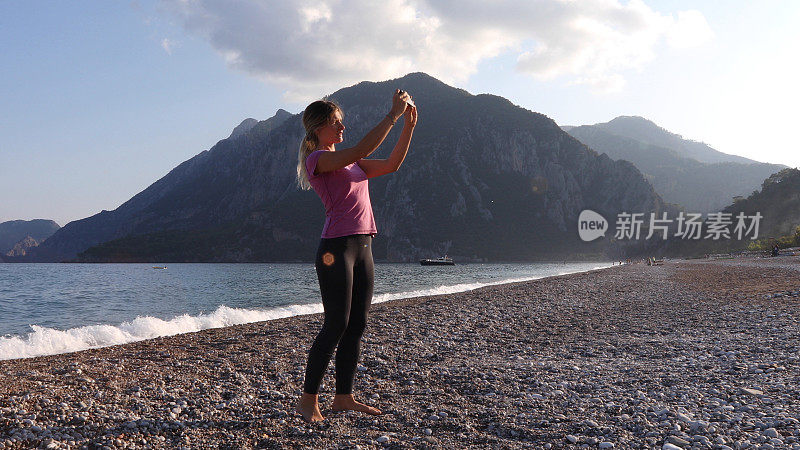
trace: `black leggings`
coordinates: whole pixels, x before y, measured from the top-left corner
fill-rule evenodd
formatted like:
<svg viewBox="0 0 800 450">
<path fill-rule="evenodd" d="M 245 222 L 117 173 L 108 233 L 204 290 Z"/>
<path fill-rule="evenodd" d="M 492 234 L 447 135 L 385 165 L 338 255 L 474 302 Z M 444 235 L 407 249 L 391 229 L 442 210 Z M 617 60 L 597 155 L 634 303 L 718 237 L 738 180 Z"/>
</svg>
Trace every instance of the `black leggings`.
<svg viewBox="0 0 800 450">
<path fill-rule="evenodd" d="M 353 235 L 349 236 L 321 240 L 316 257 L 315 264 L 318 277 L 324 310 L 324 323 L 309 352 L 305 377 L 304 393 L 317 394 L 323 377 L 333 353 L 336 347 L 336 394 L 351 394 L 360 351 L 360 343 L 366 324 L 367 316 L 373 293 L 374 277 L 374 266 L 371 247 L 372 237 L 368 235 Z"/>
</svg>

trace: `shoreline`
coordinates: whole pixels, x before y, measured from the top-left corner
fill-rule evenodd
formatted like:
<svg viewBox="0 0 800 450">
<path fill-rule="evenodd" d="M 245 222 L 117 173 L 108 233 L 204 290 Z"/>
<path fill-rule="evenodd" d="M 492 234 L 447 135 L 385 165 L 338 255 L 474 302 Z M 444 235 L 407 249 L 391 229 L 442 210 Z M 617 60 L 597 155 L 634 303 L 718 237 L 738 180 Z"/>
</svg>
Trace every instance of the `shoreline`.
<svg viewBox="0 0 800 450">
<path fill-rule="evenodd" d="M 325 422 L 306 425 L 293 410 L 300 391 L 307 348 L 321 323 L 320 313 L 213 329 L 73 353 L 0 361 L 0 448 L 47 447 L 173 448 L 178 447 L 294 448 L 313 447 L 356 448 L 494 447 L 509 448 L 576 448 L 583 444 L 604 448 L 707 445 L 740 448 L 766 444 L 800 448 L 800 357 L 800 300 L 790 294 L 767 299 L 766 295 L 800 291 L 800 257 L 776 263 L 768 260 L 736 265 L 712 261 L 685 261 L 652 267 L 637 264 L 480 288 L 462 293 L 394 300 L 373 305 L 356 381 L 356 397 L 384 410 L 380 417 L 330 412 L 332 368 L 328 370 L 320 396 Z"/>
<path fill-rule="evenodd" d="M 205 330 L 318 313 L 322 312 L 322 302 L 281 305 L 258 309 L 230 307 L 224 304 L 218 305 L 211 312 L 194 315 L 183 314 L 164 319 L 147 315 L 119 323 L 87 325 L 63 329 L 31 325 L 34 330 L 25 334 L 0 336 L 0 361 L 22 359 L 70 353 L 119 345 L 124 345 L 145 340 L 173 336 Z M 379 294 L 373 298 L 373 304 L 408 298 L 466 292 L 488 286 L 536 280 L 553 275 L 542 275 L 511 278 L 495 281 L 471 282 Z M 583 270 L 579 269 L 560 273 L 554 276 L 566 275 L 611 267 L 600 266 Z M 16 356 L 7 357 L 8 353 Z M 49 348 L 41 347 L 49 344 Z"/>
</svg>

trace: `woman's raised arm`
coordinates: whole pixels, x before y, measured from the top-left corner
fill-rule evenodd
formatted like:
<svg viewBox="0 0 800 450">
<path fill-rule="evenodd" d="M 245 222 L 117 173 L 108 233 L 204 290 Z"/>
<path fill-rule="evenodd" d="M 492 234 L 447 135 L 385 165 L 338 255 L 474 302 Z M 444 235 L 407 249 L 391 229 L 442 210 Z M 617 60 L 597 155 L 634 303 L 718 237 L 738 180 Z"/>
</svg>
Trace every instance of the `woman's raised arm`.
<svg viewBox="0 0 800 450">
<path fill-rule="evenodd" d="M 372 178 L 396 171 L 402 164 L 409 149 L 411 139 L 413 134 L 413 130 L 417 122 L 417 110 L 415 106 L 409 105 L 404 114 L 405 118 L 404 122 L 404 126 L 399 139 L 388 159 L 363 159 L 358 161 L 358 165 L 364 171 L 368 178 Z"/>
<path fill-rule="evenodd" d="M 388 115 L 385 117 L 353 147 L 348 148 L 331 152 L 326 152 L 321 155 L 317 162 L 315 172 L 316 174 L 334 171 L 367 157 L 375 151 L 385 139 L 395 122 L 403 113 L 406 109 L 407 103 L 410 98 L 409 94 L 398 89 L 393 96 L 392 103 L 392 107 Z"/>
</svg>

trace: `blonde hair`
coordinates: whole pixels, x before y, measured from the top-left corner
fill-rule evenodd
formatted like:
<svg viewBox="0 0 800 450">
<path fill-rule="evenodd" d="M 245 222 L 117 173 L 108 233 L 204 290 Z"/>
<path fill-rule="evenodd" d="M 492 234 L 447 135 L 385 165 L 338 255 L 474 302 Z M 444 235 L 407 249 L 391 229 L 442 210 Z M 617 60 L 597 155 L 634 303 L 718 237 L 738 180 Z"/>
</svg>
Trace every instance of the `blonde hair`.
<svg viewBox="0 0 800 450">
<path fill-rule="evenodd" d="M 300 189 L 307 190 L 311 188 L 307 171 L 306 164 L 307 157 L 316 150 L 319 143 L 318 138 L 315 132 L 318 128 L 327 124 L 337 111 L 343 117 L 343 112 L 339 106 L 333 102 L 325 100 L 318 100 L 307 106 L 303 113 L 302 120 L 306 133 L 300 144 L 298 152 L 297 177 L 297 183 Z"/>
</svg>

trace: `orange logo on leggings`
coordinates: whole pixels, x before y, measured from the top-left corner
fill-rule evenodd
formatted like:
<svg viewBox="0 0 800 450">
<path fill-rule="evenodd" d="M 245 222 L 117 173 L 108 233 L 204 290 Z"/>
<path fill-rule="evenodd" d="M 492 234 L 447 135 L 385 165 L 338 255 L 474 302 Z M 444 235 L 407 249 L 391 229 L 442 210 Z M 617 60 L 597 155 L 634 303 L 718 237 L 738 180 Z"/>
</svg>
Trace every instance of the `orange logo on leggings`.
<svg viewBox="0 0 800 450">
<path fill-rule="evenodd" d="M 334 259 L 334 255 L 329 252 L 327 252 L 322 255 L 322 261 L 326 266 L 330 266 L 334 263 L 335 257 Z"/>
</svg>

